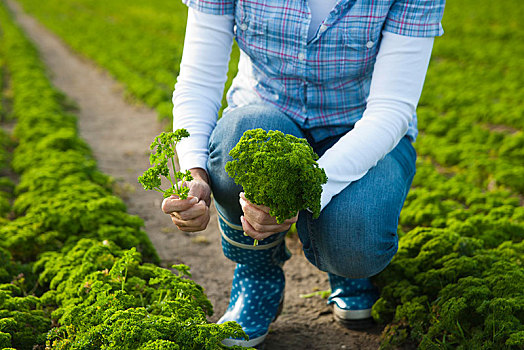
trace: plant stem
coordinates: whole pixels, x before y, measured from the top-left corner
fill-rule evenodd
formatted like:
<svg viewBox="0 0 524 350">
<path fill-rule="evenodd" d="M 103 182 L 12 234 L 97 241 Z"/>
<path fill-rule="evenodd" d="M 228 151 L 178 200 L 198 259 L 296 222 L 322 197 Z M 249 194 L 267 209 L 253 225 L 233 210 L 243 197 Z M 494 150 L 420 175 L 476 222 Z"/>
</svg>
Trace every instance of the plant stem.
<svg viewBox="0 0 524 350">
<path fill-rule="evenodd" d="M 178 184 L 178 177 L 177 179 L 176 172 L 177 174 L 175 167 L 174 159 L 175 158 L 171 157 L 171 161 L 173 169 L 174 177 L 174 179 L 175 183 L 173 185 L 175 186 L 177 193 L 180 193 L 180 190 Z M 175 145 L 176 147 L 176 144 Z"/>
<path fill-rule="evenodd" d="M 171 185 L 176 187 L 175 183 L 170 173 L 168 173 L 168 175 L 167 179 L 170 181 Z M 175 179 L 176 181 L 176 177 L 175 175 Z"/>
<path fill-rule="evenodd" d="M 162 190 L 158 187 L 152 189 L 156 191 L 164 194 L 166 192 Z"/>
</svg>

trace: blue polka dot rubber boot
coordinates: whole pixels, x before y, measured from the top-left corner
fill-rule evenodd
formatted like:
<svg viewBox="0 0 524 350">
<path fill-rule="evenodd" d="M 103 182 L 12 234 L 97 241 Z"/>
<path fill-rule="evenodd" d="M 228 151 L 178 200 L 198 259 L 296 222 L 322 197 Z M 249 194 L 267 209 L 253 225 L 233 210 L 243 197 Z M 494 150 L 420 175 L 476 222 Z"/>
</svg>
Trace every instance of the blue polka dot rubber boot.
<svg viewBox="0 0 524 350">
<path fill-rule="evenodd" d="M 219 213 L 219 225 L 222 236 L 222 246 L 225 257 L 237 262 L 234 274 L 229 305 L 225 313 L 217 323 L 223 323 L 229 321 L 235 321 L 240 324 L 244 331 L 249 336 L 249 340 L 239 339 L 225 339 L 222 343 L 227 346 L 255 347 L 263 342 L 268 333 L 270 323 L 274 321 L 282 309 L 283 304 L 285 280 L 282 265 L 291 256 L 284 243 L 285 233 L 277 234 L 258 242 L 258 246 L 253 246 L 254 240 L 250 237 L 245 236 L 241 226 L 228 223 Z"/>
<path fill-rule="evenodd" d="M 369 328 L 374 325 L 371 315 L 371 309 L 379 296 L 378 290 L 371 282 L 369 278 L 355 279 L 346 278 L 329 273 L 328 275 L 331 287 L 331 294 L 328 299 L 328 304 L 333 304 L 333 312 L 335 319 L 348 328 L 358 330 Z"/>
</svg>

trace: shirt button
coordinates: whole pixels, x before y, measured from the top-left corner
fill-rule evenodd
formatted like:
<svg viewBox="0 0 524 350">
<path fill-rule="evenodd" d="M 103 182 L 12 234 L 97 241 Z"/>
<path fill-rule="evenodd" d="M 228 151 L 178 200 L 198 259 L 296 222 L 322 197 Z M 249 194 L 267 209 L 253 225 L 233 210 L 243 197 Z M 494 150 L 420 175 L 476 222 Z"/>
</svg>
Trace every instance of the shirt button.
<svg viewBox="0 0 524 350">
<path fill-rule="evenodd" d="M 240 26 L 240 29 L 244 31 L 247 29 L 247 24 L 246 23 L 242 23 Z"/>
<path fill-rule="evenodd" d="M 303 53 L 299 53 L 298 55 L 298 59 L 302 61 L 305 59 L 305 55 Z"/>
<path fill-rule="evenodd" d="M 366 43 L 366 47 L 368 48 L 372 48 L 374 44 L 374 43 L 373 41 L 369 41 Z"/>
<path fill-rule="evenodd" d="M 322 33 L 326 31 L 327 30 L 327 26 L 323 24 L 322 24 L 319 29 L 319 33 Z"/>
<path fill-rule="evenodd" d="M 305 113 L 307 112 L 307 110 L 306 106 L 303 106 L 302 108 L 302 112 Z"/>
</svg>

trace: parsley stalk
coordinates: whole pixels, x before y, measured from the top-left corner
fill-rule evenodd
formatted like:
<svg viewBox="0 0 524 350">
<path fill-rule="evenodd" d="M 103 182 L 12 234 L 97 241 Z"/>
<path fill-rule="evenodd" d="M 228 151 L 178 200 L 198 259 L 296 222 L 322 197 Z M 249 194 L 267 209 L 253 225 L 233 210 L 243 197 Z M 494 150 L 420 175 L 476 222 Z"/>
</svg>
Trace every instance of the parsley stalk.
<svg viewBox="0 0 524 350">
<path fill-rule="evenodd" d="M 180 184 L 185 181 L 189 181 L 193 179 L 189 170 L 184 172 L 176 171 L 174 158 L 175 156 L 175 148 L 178 142 L 189 135 L 186 129 L 179 129 L 173 132 L 164 132 L 156 137 L 149 148 L 153 151 L 150 156 L 150 164 L 153 165 L 138 178 L 138 182 L 141 183 L 145 190 L 154 190 L 163 194 L 164 198 L 175 195 L 182 199 L 186 199 L 188 196 L 189 188 Z M 161 175 L 169 180 L 171 186 L 164 190 L 161 187 Z M 172 174 L 167 163 L 171 163 L 173 172 Z"/>
</svg>

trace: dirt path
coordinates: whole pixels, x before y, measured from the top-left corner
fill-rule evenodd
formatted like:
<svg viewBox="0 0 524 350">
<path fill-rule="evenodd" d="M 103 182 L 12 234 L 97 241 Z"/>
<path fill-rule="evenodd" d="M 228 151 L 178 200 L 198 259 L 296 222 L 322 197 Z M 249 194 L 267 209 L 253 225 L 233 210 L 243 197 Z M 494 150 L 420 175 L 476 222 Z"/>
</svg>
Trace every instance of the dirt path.
<svg viewBox="0 0 524 350">
<path fill-rule="evenodd" d="M 121 87 L 107 74 L 88 61 L 72 53 L 64 44 L 32 18 L 22 12 L 20 6 L 12 1 L 7 1 L 18 21 L 39 48 L 44 62 L 48 66 L 53 83 L 75 101 L 79 108 L 78 113 L 80 134 L 91 146 L 101 170 L 117 179 L 117 190 L 127 203 L 130 213 L 138 215 L 145 220 L 145 229 L 156 248 L 165 267 L 178 262 L 190 265 L 195 281 L 204 287 L 215 308 L 215 314 L 209 321 L 216 321 L 225 310 L 227 306 L 234 264 L 224 258 L 221 252 L 215 212 L 207 229 L 198 235 L 187 235 L 177 230 L 160 210 L 161 199 L 157 193 L 147 192 L 140 188 L 136 180 L 140 173 L 148 167 L 148 147 L 151 141 L 162 129 L 156 118 L 155 112 L 140 106 L 135 106 L 124 100 Z M 298 349 L 377 349 L 379 328 L 367 332 L 355 332 L 344 329 L 332 320 L 331 309 L 318 297 L 303 299 L 298 295 L 329 288 L 326 275 L 307 262 L 302 253 L 300 242 L 296 239 L 288 239 L 288 245 L 293 254 L 292 258 L 285 266 L 287 282 L 284 310 L 280 317 L 272 326 L 265 345 L 266 350 Z"/>
</svg>

